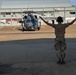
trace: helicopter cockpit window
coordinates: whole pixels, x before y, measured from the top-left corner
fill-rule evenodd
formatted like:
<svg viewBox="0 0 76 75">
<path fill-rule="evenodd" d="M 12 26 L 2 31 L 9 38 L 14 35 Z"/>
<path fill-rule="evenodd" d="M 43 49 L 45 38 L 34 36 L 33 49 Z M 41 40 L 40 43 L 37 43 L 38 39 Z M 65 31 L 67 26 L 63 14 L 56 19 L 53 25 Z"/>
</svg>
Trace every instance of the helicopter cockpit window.
<svg viewBox="0 0 76 75">
<path fill-rule="evenodd" d="M 24 19 L 27 19 L 27 16 L 24 16 Z"/>
<path fill-rule="evenodd" d="M 26 23 L 32 22 L 31 21 L 31 20 L 27 20 Z"/>
<path fill-rule="evenodd" d="M 37 18 L 37 16 L 35 14 L 35 18 Z"/>
</svg>

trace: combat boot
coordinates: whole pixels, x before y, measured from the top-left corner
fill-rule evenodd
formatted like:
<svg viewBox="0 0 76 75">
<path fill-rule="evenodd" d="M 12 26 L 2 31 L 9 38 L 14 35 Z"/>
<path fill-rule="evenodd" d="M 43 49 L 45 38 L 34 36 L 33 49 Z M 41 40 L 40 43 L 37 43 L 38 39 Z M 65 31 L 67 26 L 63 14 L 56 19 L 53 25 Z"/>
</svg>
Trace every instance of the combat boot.
<svg viewBox="0 0 76 75">
<path fill-rule="evenodd" d="M 57 62 L 57 64 L 61 64 L 61 60 L 60 58 Z"/>
<path fill-rule="evenodd" d="M 65 64 L 64 58 L 62 58 L 61 64 Z"/>
</svg>

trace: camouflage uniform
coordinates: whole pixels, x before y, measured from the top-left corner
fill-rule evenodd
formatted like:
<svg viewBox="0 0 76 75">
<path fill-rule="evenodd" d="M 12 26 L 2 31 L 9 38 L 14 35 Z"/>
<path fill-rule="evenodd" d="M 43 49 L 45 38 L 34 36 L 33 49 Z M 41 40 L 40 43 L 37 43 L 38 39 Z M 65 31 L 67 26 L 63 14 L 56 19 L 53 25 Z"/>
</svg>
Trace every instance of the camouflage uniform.
<svg viewBox="0 0 76 75">
<path fill-rule="evenodd" d="M 59 25 L 57 24 L 53 24 L 52 26 L 55 30 L 56 39 L 55 40 L 55 44 L 56 54 L 58 58 L 58 59 L 63 60 L 65 57 L 65 52 L 66 46 L 66 42 L 64 36 L 65 38 L 65 30 L 67 26 L 68 28 L 68 24 L 63 24 Z"/>
<path fill-rule="evenodd" d="M 56 37 L 55 42 L 56 56 L 57 54 L 58 59 L 62 59 L 61 60 L 65 58 L 65 54 L 66 44 L 64 37 Z"/>
</svg>

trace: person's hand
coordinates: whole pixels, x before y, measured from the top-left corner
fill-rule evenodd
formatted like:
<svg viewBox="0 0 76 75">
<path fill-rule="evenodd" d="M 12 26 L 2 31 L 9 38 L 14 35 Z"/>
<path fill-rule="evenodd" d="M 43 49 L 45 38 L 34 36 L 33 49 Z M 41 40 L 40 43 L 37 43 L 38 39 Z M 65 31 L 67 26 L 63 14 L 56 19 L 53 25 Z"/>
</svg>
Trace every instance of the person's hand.
<svg viewBox="0 0 76 75">
<path fill-rule="evenodd" d="M 44 19 L 40 16 L 39 17 L 40 19 Z"/>
</svg>

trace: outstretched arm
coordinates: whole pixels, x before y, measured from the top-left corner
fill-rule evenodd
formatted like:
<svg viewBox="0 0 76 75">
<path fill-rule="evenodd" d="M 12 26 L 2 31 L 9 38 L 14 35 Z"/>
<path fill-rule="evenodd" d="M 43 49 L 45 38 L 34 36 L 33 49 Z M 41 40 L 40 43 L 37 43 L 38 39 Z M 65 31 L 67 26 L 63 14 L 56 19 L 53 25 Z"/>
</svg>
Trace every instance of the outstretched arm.
<svg viewBox="0 0 76 75">
<path fill-rule="evenodd" d="M 50 26 L 52 26 L 52 24 L 47 22 L 48 21 L 45 21 L 41 16 L 40 19 L 43 20 L 43 22 Z"/>
<path fill-rule="evenodd" d="M 68 24 L 68 25 L 72 25 L 76 20 L 76 18 L 69 23 Z"/>
</svg>

